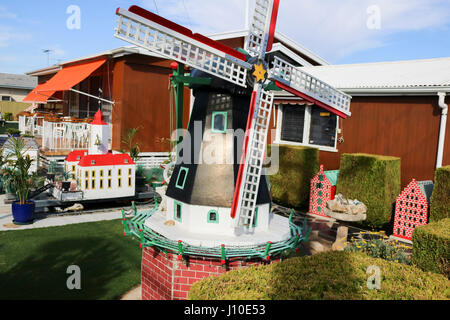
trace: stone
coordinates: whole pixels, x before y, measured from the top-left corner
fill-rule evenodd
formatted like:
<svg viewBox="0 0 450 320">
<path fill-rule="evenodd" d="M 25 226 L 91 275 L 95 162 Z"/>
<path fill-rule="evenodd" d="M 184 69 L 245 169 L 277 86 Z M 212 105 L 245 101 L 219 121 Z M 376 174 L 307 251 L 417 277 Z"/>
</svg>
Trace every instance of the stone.
<svg viewBox="0 0 450 320">
<path fill-rule="evenodd" d="M 166 226 L 175 226 L 175 221 L 171 220 L 167 221 L 163 224 Z"/>
</svg>

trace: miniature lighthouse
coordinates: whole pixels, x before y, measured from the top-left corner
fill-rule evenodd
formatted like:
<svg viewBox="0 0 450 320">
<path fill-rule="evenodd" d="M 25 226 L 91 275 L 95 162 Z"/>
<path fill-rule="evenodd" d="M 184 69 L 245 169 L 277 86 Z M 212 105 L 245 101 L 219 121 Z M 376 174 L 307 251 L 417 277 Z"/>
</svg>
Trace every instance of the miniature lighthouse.
<svg viewBox="0 0 450 320">
<path fill-rule="evenodd" d="M 109 129 L 108 124 L 104 121 L 104 117 L 100 109 L 99 109 L 95 115 L 90 127 L 89 152 L 87 152 L 91 155 L 96 155 L 107 154 L 109 151 Z"/>
</svg>

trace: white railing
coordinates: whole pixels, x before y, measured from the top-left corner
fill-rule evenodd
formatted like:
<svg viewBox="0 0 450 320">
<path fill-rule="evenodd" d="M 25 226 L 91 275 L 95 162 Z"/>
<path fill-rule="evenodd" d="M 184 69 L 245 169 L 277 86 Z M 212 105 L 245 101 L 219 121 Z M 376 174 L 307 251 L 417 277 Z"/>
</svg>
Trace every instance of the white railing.
<svg viewBox="0 0 450 320">
<path fill-rule="evenodd" d="M 147 169 L 148 168 L 152 168 L 159 167 L 165 162 L 171 159 L 171 153 L 167 152 L 156 152 L 152 153 L 148 152 L 149 153 L 140 153 L 136 164 L 142 166 Z"/>
<path fill-rule="evenodd" d="M 90 124 L 86 123 L 58 122 L 43 121 L 42 144 L 43 149 L 52 151 L 73 150 L 80 150 L 89 149 Z"/>
<path fill-rule="evenodd" d="M 19 117 L 19 129 L 22 135 L 23 134 L 30 134 L 36 136 L 42 136 L 43 131 L 43 127 L 44 117 L 40 116 L 28 116 L 22 115 L 20 116 Z"/>
</svg>

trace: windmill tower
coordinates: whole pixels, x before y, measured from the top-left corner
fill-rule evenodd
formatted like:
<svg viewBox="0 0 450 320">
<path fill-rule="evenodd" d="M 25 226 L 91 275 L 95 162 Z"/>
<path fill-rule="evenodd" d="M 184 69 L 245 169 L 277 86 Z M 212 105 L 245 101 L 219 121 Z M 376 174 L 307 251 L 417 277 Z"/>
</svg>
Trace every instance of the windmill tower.
<svg viewBox="0 0 450 320">
<path fill-rule="evenodd" d="M 279 259 L 281 252 L 287 249 L 296 249 L 305 234 L 288 219 L 271 213 L 269 191 L 263 172 L 263 163 L 265 155 L 270 118 L 273 110 L 274 93 L 265 88 L 276 87 L 309 101 L 344 118 L 350 115 L 350 97 L 277 57 L 270 66 L 266 61 L 266 53 L 272 50 L 279 4 L 279 0 L 256 0 L 254 16 L 250 28 L 246 50 L 235 50 L 136 6 L 132 6 L 129 10 L 117 9 L 118 25 L 115 32 L 116 37 L 178 62 L 178 69 L 174 77 L 183 83 L 189 83 L 194 94 L 195 100 L 188 129 L 190 140 L 184 140 L 167 192 L 167 212 L 137 213 L 131 221 L 124 220 L 125 234 L 138 236 L 144 249 L 142 279 L 144 298 L 165 299 L 182 299 L 187 297 L 187 286 L 177 290 L 177 285 L 186 281 L 187 272 L 177 274 L 177 270 L 206 270 L 204 266 L 220 266 L 207 269 L 213 274 L 240 267 L 246 260 L 256 264 Z M 158 275 L 162 280 L 172 273 L 176 275 L 170 283 L 159 283 L 157 287 L 166 289 L 154 292 L 154 284 L 146 280 Z M 214 162 L 199 162 L 206 150 L 215 155 Z M 211 274 L 194 272 L 188 280 L 188 284 Z M 234 137 L 237 131 L 246 132 L 239 144 Z M 194 69 L 188 77 L 184 75 L 184 64 Z M 158 255 L 160 251 L 169 253 L 165 258 Z M 176 259 L 189 260 L 188 266 Z"/>
<path fill-rule="evenodd" d="M 103 155 L 109 153 L 109 133 L 110 131 L 108 125 L 104 120 L 104 117 L 100 109 L 99 109 L 95 115 L 93 120 L 90 124 L 89 152 L 87 152 L 91 155 Z"/>
</svg>

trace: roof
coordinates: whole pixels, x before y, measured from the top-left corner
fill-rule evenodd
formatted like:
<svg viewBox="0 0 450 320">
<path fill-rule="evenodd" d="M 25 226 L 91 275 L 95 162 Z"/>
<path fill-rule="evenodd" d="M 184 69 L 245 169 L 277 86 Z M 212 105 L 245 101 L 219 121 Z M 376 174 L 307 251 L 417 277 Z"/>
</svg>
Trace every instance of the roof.
<svg viewBox="0 0 450 320">
<path fill-rule="evenodd" d="M 347 93 L 401 93 L 403 92 L 416 93 L 450 92 L 450 57 L 445 58 L 441 58 L 418 60 L 398 61 L 356 64 L 301 67 L 302 70 Z"/>
<path fill-rule="evenodd" d="M 82 158 L 88 154 L 88 150 L 74 150 L 76 151 L 72 151 L 66 158 L 66 161 L 69 162 L 77 162 L 81 160 Z"/>
<path fill-rule="evenodd" d="M 31 89 L 35 88 L 38 83 L 38 82 L 37 78 L 32 76 L 19 74 L 12 74 L 0 73 L 0 87 L 6 88 L 25 89 Z"/>
<path fill-rule="evenodd" d="M 104 117 L 100 109 L 99 109 L 96 114 L 95 113 L 94 119 L 91 123 L 91 125 L 106 125 L 108 124 L 104 121 Z"/>
<path fill-rule="evenodd" d="M 82 167 L 98 167 L 107 166 L 128 165 L 135 165 L 134 161 L 131 158 L 129 154 L 117 154 L 109 153 L 104 155 L 87 155 L 82 158 L 78 165 Z"/>
<path fill-rule="evenodd" d="M 324 173 L 325 175 L 332 185 L 332 186 L 336 186 L 338 181 L 339 170 L 335 170 L 333 171 L 325 171 Z"/>
<path fill-rule="evenodd" d="M 434 187 L 433 181 L 419 181 L 417 182 L 422 192 L 427 199 L 427 202 L 430 203 L 431 197 Z"/>
</svg>

